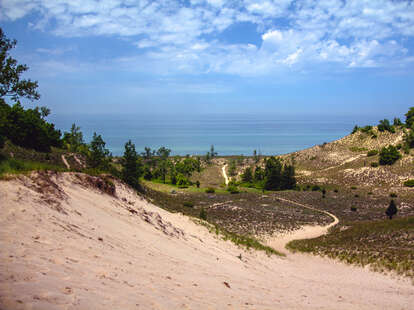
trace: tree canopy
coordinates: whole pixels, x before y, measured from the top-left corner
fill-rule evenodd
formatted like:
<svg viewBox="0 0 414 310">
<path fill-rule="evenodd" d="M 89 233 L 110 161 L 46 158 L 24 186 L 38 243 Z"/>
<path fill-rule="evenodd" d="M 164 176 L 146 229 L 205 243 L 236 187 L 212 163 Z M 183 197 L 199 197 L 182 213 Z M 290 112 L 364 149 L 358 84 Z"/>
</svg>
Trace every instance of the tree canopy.
<svg viewBox="0 0 414 310">
<path fill-rule="evenodd" d="M 9 55 L 9 51 L 15 47 L 18 41 L 8 39 L 0 27 L 0 98 L 9 97 L 16 102 L 21 98 L 26 98 L 32 100 L 37 100 L 41 97 L 37 91 L 38 83 L 29 79 L 22 79 L 21 76 L 28 69 L 27 65 L 22 64 L 18 64 L 17 60 L 13 58 Z"/>
</svg>

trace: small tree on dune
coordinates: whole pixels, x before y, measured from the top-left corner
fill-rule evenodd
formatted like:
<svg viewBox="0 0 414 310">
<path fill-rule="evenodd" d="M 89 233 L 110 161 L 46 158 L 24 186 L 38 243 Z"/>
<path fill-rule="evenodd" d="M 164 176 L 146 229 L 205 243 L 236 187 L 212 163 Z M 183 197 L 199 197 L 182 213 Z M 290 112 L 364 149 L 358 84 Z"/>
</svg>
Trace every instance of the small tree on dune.
<svg viewBox="0 0 414 310">
<path fill-rule="evenodd" d="M 395 201 L 393 200 L 391 200 L 389 205 L 385 212 L 387 216 L 388 216 L 390 220 L 392 219 L 394 215 L 396 215 L 398 211 L 396 205 Z"/>
<path fill-rule="evenodd" d="M 135 145 L 129 140 L 125 145 L 125 149 L 124 154 L 122 160 L 122 177 L 125 182 L 131 186 L 135 188 L 139 188 L 139 179 L 142 173 L 142 166 L 141 161 L 135 149 Z"/>
</svg>

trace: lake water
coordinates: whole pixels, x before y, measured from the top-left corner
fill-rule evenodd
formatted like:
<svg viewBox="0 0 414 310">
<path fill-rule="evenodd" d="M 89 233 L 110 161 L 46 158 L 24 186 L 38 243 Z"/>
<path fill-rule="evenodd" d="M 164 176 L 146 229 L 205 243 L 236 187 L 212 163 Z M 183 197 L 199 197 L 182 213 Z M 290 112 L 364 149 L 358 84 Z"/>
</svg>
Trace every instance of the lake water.
<svg viewBox="0 0 414 310">
<path fill-rule="evenodd" d="M 130 139 L 135 143 L 138 152 L 143 151 L 145 146 L 155 149 L 164 146 L 171 149 L 173 155 L 183 155 L 190 154 L 205 155 L 212 144 L 220 155 L 252 155 L 254 149 L 264 155 L 277 155 L 296 151 L 338 139 L 350 133 L 355 125 L 375 124 L 375 121 L 364 118 L 326 117 L 321 118 L 315 117 L 292 117 L 245 115 L 199 115 L 195 116 L 183 115 L 178 116 L 170 115 L 50 115 L 49 120 L 55 123 L 57 128 L 63 131 L 69 131 L 72 122 L 81 127 L 85 139 L 88 143 L 94 132 L 101 134 L 111 152 L 115 155 L 122 155 L 125 143 Z"/>
</svg>

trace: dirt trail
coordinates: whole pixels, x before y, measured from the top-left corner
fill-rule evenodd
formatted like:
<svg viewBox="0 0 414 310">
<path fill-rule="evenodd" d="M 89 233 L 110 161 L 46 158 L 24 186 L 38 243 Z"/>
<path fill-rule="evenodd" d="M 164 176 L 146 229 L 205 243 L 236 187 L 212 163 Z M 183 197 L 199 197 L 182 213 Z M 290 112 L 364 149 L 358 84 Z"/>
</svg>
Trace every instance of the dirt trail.
<svg viewBox="0 0 414 310">
<path fill-rule="evenodd" d="M 70 166 L 66 159 L 64 155 L 62 153 L 61 158 L 67 169 L 70 169 Z"/>
<path fill-rule="evenodd" d="M 301 207 L 320 212 L 326 214 L 334 220 L 330 224 L 323 226 L 315 225 L 317 226 L 307 225 L 303 226 L 299 229 L 291 232 L 280 233 L 275 235 L 267 240 L 266 239 L 266 243 L 270 246 L 283 253 L 288 254 L 285 248 L 287 244 L 291 241 L 295 240 L 315 238 L 325 234 L 329 231 L 327 230 L 339 223 L 339 219 L 333 214 L 327 211 L 318 209 L 310 206 L 282 198 L 278 197 L 277 199 L 288 203 L 297 205 Z"/>
<path fill-rule="evenodd" d="M 229 179 L 226 173 L 226 169 L 227 165 L 226 163 L 222 168 L 222 173 L 225 180 L 226 187 L 229 183 Z"/>
</svg>

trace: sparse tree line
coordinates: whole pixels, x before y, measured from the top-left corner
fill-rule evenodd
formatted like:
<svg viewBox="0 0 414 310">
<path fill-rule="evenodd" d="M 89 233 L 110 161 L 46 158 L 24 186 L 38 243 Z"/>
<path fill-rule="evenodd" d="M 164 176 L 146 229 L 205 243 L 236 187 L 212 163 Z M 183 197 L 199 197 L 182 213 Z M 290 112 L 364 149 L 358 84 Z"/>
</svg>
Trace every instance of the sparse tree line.
<svg viewBox="0 0 414 310">
<path fill-rule="evenodd" d="M 414 148 L 414 107 L 411 107 L 405 115 L 406 119 L 405 123 L 402 122 L 400 118 L 394 118 L 393 126 L 388 119 L 380 120 L 377 128 L 379 132 L 383 132 L 387 131 L 391 133 L 396 133 L 396 128 L 400 128 L 404 131 L 404 135 L 403 142 L 395 146 L 391 145 L 384 147 L 379 151 L 375 150 L 372 150 L 367 153 L 367 156 L 373 156 L 379 154 L 379 162 L 370 164 L 374 167 L 381 165 L 391 165 L 393 164 L 402 157 L 400 150 L 407 154 L 410 154 L 410 149 Z M 369 126 L 361 127 L 355 126 L 351 134 L 353 134 L 359 131 L 360 132 L 370 135 L 374 140 L 378 136 L 375 134 L 373 126 Z"/>
<path fill-rule="evenodd" d="M 266 190 L 281 190 L 294 189 L 296 186 L 295 169 L 292 164 L 283 164 L 281 159 L 277 157 L 264 158 L 264 168 L 258 165 L 254 167 L 254 168 L 250 166 L 244 169 L 243 173 L 241 175 L 241 180 L 240 184 L 246 187 L 253 187 Z"/>
</svg>

